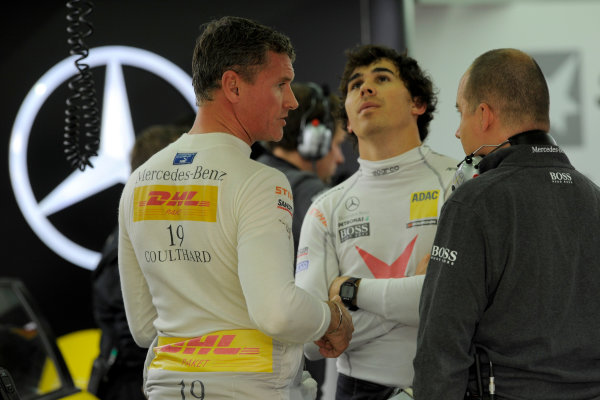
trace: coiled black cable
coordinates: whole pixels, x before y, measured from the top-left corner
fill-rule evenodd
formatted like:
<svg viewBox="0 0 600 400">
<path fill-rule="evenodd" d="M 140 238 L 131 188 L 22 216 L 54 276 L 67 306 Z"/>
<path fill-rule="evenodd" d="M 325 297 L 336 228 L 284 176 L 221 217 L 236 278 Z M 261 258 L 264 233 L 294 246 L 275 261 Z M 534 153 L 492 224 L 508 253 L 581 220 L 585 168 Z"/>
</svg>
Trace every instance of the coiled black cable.
<svg viewBox="0 0 600 400">
<path fill-rule="evenodd" d="M 93 11 L 93 3 L 89 1 L 69 0 L 66 5 L 68 11 L 66 18 L 68 23 L 67 28 L 68 38 L 67 42 L 70 47 L 69 55 L 76 55 L 75 65 L 79 73 L 68 82 L 68 87 L 73 93 L 66 101 L 64 138 L 63 145 L 67 160 L 73 168 L 78 168 L 83 171 L 88 166 L 93 167 L 90 161 L 90 157 L 97 156 L 99 145 L 100 117 L 96 97 L 95 83 L 89 65 L 82 62 L 89 54 L 89 50 L 83 40 L 93 34 L 93 25 L 85 18 Z M 82 127 L 85 133 L 85 140 L 80 140 Z"/>
</svg>

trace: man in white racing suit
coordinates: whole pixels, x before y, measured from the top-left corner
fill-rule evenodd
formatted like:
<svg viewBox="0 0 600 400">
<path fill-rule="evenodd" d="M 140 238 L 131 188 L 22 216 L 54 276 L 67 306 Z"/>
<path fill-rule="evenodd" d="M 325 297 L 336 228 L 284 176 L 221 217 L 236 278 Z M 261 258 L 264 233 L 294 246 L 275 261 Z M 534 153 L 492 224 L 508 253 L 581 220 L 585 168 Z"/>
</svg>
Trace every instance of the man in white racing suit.
<svg viewBox="0 0 600 400">
<path fill-rule="evenodd" d="M 302 344 L 317 341 L 324 356 L 336 357 L 347 347 L 353 329 L 350 315 L 341 304 L 331 301 L 325 302 L 296 287 L 290 265 L 293 259 L 292 219 L 293 199 L 289 184 L 281 172 L 250 159 L 251 145 L 258 140 L 280 140 L 288 111 L 298 106 L 289 85 L 294 76 L 293 66 L 294 52 L 287 37 L 269 28 L 243 18 L 225 17 L 206 25 L 196 44 L 193 62 L 193 82 L 199 107 L 197 117 L 190 131 L 151 158 L 132 174 L 123 191 L 119 212 L 119 267 L 128 322 L 136 343 L 149 348 L 145 372 L 145 392 L 150 399 L 313 399 L 316 389 L 302 373 Z"/>
<path fill-rule="evenodd" d="M 348 179 L 322 195 L 314 202 L 303 223 L 297 257 L 296 284 L 324 300 L 339 293 L 352 312 L 355 329 L 349 348 L 337 360 L 338 380 L 336 394 L 337 400 L 386 399 L 399 388 L 405 389 L 411 386 L 413 375 L 412 361 L 415 353 L 418 324 L 418 306 L 423 280 L 424 269 L 435 233 L 438 216 L 451 184 L 458 161 L 436 153 L 423 144 L 436 103 L 432 82 L 420 69 L 415 60 L 384 47 L 368 45 L 350 51 L 340 86 L 349 130 L 358 140 L 359 170 Z M 305 355 L 310 359 L 322 357 L 311 343 L 305 345 Z M 423 270 L 416 275 L 418 264 Z"/>
</svg>

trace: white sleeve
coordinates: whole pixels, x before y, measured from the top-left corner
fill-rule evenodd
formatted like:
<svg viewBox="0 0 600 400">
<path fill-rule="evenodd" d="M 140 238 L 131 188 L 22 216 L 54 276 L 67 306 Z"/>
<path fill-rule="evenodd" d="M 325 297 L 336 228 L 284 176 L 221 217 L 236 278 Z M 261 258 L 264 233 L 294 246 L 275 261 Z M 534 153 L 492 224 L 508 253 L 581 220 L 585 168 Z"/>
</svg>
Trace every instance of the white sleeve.
<svg viewBox="0 0 600 400">
<path fill-rule="evenodd" d="M 332 239 L 324 223 L 326 217 L 317 205 L 313 204 L 304 218 L 301 230 L 296 261 L 296 285 L 314 295 L 321 300 L 326 301 L 329 297 L 329 287 L 331 283 L 339 274 L 338 261 Z M 314 343 L 310 342 L 304 345 L 305 356 L 310 360 L 316 360 L 323 357 Z"/>
<path fill-rule="evenodd" d="M 419 302 L 425 275 L 420 275 L 411 277 L 382 279 L 361 279 L 357 297 L 357 306 L 361 309 L 380 315 L 386 319 L 417 327 L 419 323 Z"/>
<path fill-rule="evenodd" d="M 132 221 L 132 210 L 133 202 L 131 190 L 126 187 L 121 197 L 119 209 L 119 231 L 118 260 L 122 294 L 129 328 L 135 341 L 139 346 L 147 348 L 151 345 L 157 333 L 153 323 L 157 317 L 157 311 L 153 304 L 151 294 L 135 254 L 129 234 Z"/>
<path fill-rule="evenodd" d="M 327 225 L 327 219 L 329 217 L 318 204 L 313 204 L 305 216 L 302 226 L 299 240 L 298 253 L 296 259 L 296 273 L 295 277 L 297 285 L 324 301 L 329 300 L 329 288 L 334 279 L 339 276 L 339 266 L 334 242 L 335 238 L 328 230 Z"/>
<path fill-rule="evenodd" d="M 300 343 L 316 340 L 324 334 L 330 323 L 330 311 L 328 305 L 295 285 L 292 269 L 293 261 L 292 216 L 290 209 L 293 203 L 288 181 L 283 174 L 275 169 L 261 171 L 248 180 L 240 192 L 240 198 L 236 200 L 238 213 L 238 274 L 247 305 L 250 318 L 262 332 L 281 341 Z"/>
</svg>

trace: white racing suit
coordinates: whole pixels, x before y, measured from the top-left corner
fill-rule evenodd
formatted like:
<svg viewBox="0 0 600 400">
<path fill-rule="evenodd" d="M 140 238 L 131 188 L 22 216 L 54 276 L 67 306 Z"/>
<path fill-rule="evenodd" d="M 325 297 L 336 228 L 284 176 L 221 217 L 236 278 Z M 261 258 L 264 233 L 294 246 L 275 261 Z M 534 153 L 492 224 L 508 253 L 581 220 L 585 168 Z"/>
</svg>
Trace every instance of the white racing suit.
<svg viewBox="0 0 600 400">
<path fill-rule="evenodd" d="M 458 161 L 436 153 L 426 146 L 421 146 L 388 160 L 370 161 L 359 159 L 360 168 L 355 174 L 316 199 L 308 213 L 302 226 L 296 268 L 296 284 L 323 299 L 327 299 L 332 281 L 338 276 L 361 277 L 357 300 L 359 310 L 351 312 L 355 328 L 349 348 L 337 359 L 337 371 L 347 376 L 391 387 L 405 388 L 411 385 L 413 376 L 412 360 L 416 351 L 416 338 L 419 320 L 418 307 L 424 276 L 414 276 L 417 265 L 426 254 L 430 253 L 440 211 L 445 198 L 450 192 L 450 187 Z M 313 343 L 306 343 L 305 354 L 311 360 L 321 357 Z"/>
<path fill-rule="evenodd" d="M 293 272 L 289 267 L 293 259 L 292 217 L 293 203 L 289 183 L 281 172 L 250 159 L 251 148 L 235 136 L 223 133 L 185 135 L 151 158 L 131 175 L 122 194 L 119 212 L 119 267 L 128 323 L 138 345 L 149 348 L 145 374 L 145 390 L 150 399 L 294 399 L 313 398 L 302 393 L 302 344 L 321 338 L 330 324 L 330 312 L 327 304 L 295 286 Z"/>
</svg>

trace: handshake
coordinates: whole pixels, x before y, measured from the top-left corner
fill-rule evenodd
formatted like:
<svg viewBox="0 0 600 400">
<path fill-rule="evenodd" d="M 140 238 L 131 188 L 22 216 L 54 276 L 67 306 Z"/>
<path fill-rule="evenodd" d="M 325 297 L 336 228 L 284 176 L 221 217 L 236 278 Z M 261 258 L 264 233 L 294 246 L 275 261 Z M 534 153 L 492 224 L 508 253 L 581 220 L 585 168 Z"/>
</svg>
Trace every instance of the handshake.
<svg viewBox="0 0 600 400">
<path fill-rule="evenodd" d="M 328 303 L 331 314 L 331 321 L 328 329 L 323 337 L 315 342 L 319 349 L 320 354 L 329 358 L 336 358 L 345 351 L 348 346 L 351 339 L 354 328 L 351 315 L 342 303 L 339 295 L 334 295 Z"/>
</svg>

